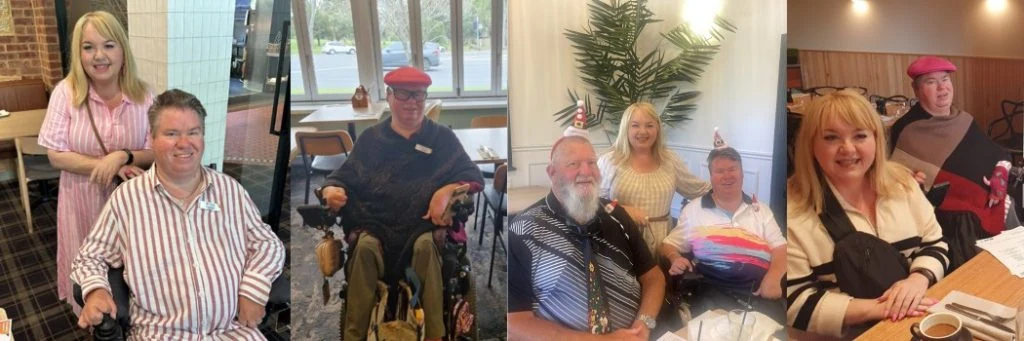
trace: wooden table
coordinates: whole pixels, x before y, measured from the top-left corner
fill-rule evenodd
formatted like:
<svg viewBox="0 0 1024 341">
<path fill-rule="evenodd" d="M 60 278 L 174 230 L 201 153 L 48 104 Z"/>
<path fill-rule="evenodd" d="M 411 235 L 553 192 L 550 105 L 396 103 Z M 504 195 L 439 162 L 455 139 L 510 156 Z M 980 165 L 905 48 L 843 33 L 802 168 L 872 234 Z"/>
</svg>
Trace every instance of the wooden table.
<svg viewBox="0 0 1024 341">
<path fill-rule="evenodd" d="M 512 216 L 520 212 L 545 197 L 551 190 L 549 187 L 537 186 L 529 186 L 525 187 L 517 187 L 508 189 L 509 200 L 507 208 L 509 216 Z"/>
<path fill-rule="evenodd" d="M 997 260 L 987 251 L 983 251 L 927 291 L 925 296 L 940 300 L 953 290 L 956 290 L 998 303 L 1014 308 L 1019 307 L 1024 299 L 1024 279 L 1013 276 L 1006 267 Z M 911 339 L 910 328 L 913 323 L 921 321 L 924 317 L 908 318 L 898 322 L 882 321 L 860 336 L 857 340 L 907 340 Z"/>
<path fill-rule="evenodd" d="M 349 104 L 325 105 L 305 117 L 298 122 L 303 123 L 347 123 L 349 133 L 354 141 L 356 138 L 355 123 L 360 122 L 376 122 L 380 120 L 384 112 L 387 108 L 387 102 L 380 102 L 376 103 L 372 103 L 366 108 L 355 109 Z"/>
<path fill-rule="evenodd" d="M 453 129 L 453 131 L 467 153 L 475 164 L 485 164 L 492 163 L 496 165 L 507 162 L 508 156 L 508 128 L 469 128 L 467 129 Z M 499 157 L 492 159 L 486 159 L 480 154 L 478 150 L 482 146 L 490 147 Z"/>
<path fill-rule="evenodd" d="M 11 112 L 10 116 L 4 118 L 0 118 L 0 141 L 7 140 L 13 140 L 14 138 L 28 136 L 37 136 L 41 128 L 46 113 L 46 109 L 38 109 L 34 110 Z"/>
</svg>

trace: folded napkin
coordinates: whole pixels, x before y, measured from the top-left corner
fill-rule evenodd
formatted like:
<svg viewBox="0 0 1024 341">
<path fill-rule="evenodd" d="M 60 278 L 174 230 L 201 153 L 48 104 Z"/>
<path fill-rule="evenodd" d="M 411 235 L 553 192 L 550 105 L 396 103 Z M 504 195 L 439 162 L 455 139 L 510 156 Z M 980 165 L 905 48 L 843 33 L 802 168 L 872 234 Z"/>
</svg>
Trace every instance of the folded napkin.
<svg viewBox="0 0 1024 341">
<path fill-rule="evenodd" d="M 955 302 L 968 307 L 984 311 L 992 315 L 1004 317 L 1018 316 L 1017 310 L 1007 306 L 954 290 L 948 294 L 936 304 L 929 308 L 927 312 L 934 313 L 944 312 L 953 314 L 961 318 L 964 324 L 972 333 L 975 338 L 990 341 L 1001 341 L 1010 340 L 1015 336 L 1011 334 L 958 312 L 946 309 L 945 304 Z M 1011 329 L 1017 330 L 1017 322 L 1013 320 L 1002 324 Z M 987 316 L 980 316 L 987 320 Z"/>
<path fill-rule="evenodd" d="M 481 145 L 477 150 L 482 159 L 489 160 L 498 158 L 498 156 L 494 150 L 489 147 L 488 147 Z"/>
</svg>

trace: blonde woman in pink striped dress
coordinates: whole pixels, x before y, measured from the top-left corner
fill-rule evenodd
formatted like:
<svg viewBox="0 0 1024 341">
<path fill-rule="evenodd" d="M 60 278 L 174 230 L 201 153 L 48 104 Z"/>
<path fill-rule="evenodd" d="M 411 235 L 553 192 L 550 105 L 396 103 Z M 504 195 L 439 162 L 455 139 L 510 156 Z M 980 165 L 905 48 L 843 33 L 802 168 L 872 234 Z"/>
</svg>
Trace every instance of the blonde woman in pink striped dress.
<svg viewBox="0 0 1024 341">
<path fill-rule="evenodd" d="M 114 178 L 128 179 L 140 174 L 153 162 L 153 155 L 149 147 L 147 111 L 153 100 L 152 94 L 137 75 L 124 28 L 113 16 L 105 12 L 90 12 L 81 17 L 75 26 L 71 42 L 71 60 L 69 75 L 56 85 L 51 96 L 39 138 L 39 144 L 47 149 L 51 164 L 61 170 L 57 218 L 57 282 L 59 298 L 70 302 L 77 314 L 80 310 L 71 297 L 71 263 L 115 186 Z M 90 120 L 90 111 L 98 133 L 99 140 Z"/>
<path fill-rule="evenodd" d="M 709 183 L 691 174 L 679 157 L 666 148 L 661 129 L 661 122 L 653 106 L 649 103 L 639 102 L 628 107 L 624 112 L 619 128 L 617 138 L 610 151 L 600 157 L 598 163 L 602 178 L 601 191 L 603 197 L 617 200 L 626 210 L 634 221 L 641 226 L 641 231 L 652 255 L 656 256 L 658 247 L 669 231 L 671 222 L 670 207 L 674 194 L 678 193 L 689 199 L 700 197 L 707 193 L 711 187 Z"/>
</svg>

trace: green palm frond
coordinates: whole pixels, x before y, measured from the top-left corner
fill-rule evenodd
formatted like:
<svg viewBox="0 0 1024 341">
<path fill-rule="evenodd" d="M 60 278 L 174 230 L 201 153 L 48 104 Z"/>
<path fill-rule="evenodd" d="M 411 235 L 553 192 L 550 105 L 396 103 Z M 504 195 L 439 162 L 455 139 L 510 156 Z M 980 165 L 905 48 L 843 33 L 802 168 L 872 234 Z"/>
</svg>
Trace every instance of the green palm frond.
<svg viewBox="0 0 1024 341">
<path fill-rule="evenodd" d="M 574 54 L 582 80 L 590 89 L 590 93 L 581 97 L 575 90 L 567 90 L 571 103 L 554 114 L 555 120 L 564 126 L 571 124 L 579 99 L 583 98 L 588 116 L 588 126 L 595 126 L 606 120 L 613 125 L 618 124 L 624 111 L 628 106 L 641 100 L 653 103 L 665 103 L 663 111 L 659 114 L 663 122 L 670 125 L 688 120 L 697 107 L 694 100 L 701 95 L 699 91 L 681 91 L 680 86 L 696 83 L 718 52 L 725 32 L 735 32 L 738 28 L 722 17 L 716 17 L 707 35 L 698 34 L 685 24 L 679 25 L 659 35 L 668 45 L 643 53 L 637 51 L 637 43 L 649 24 L 660 22 L 646 5 L 646 0 L 610 1 L 593 0 L 589 3 L 590 19 L 588 25 L 581 30 L 566 30 L 565 35 L 574 49 Z M 597 104 L 595 109 L 592 104 L 591 94 Z"/>
</svg>

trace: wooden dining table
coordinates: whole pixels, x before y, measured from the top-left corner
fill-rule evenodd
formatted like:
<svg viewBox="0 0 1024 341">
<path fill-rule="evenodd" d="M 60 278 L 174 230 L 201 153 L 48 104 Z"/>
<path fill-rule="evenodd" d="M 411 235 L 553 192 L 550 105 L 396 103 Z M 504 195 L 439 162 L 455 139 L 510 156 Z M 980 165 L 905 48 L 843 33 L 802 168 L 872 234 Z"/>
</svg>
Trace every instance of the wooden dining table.
<svg viewBox="0 0 1024 341">
<path fill-rule="evenodd" d="M 1019 308 L 1024 300 L 1024 278 L 1019 278 L 1014 275 L 988 251 L 983 251 L 949 275 L 927 290 L 926 296 L 939 300 L 954 290 L 960 291 L 972 295 L 1013 308 Z M 922 321 L 923 317 L 909 317 L 897 322 L 886 320 L 880 322 L 858 337 L 857 340 L 911 340 L 910 328 L 913 323 Z"/>
<path fill-rule="evenodd" d="M 496 165 L 507 162 L 508 158 L 508 130 L 506 126 L 499 128 L 477 128 L 453 129 L 453 131 L 467 153 L 475 164 L 485 164 L 492 163 Z M 487 158 L 478 151 L 481 146 L 489 147 L 497 154 L 495 158 Z"/>
<path fill-rule="evenodd" d="M 9 116 L 0 119 L 0 141 L 11 140 L 19 137 L 32 136 L 37 136 L 40 130 L 46 114 L 46 109 L 37 109 L 33 110 L 11 112 Z"/>
</svg>

